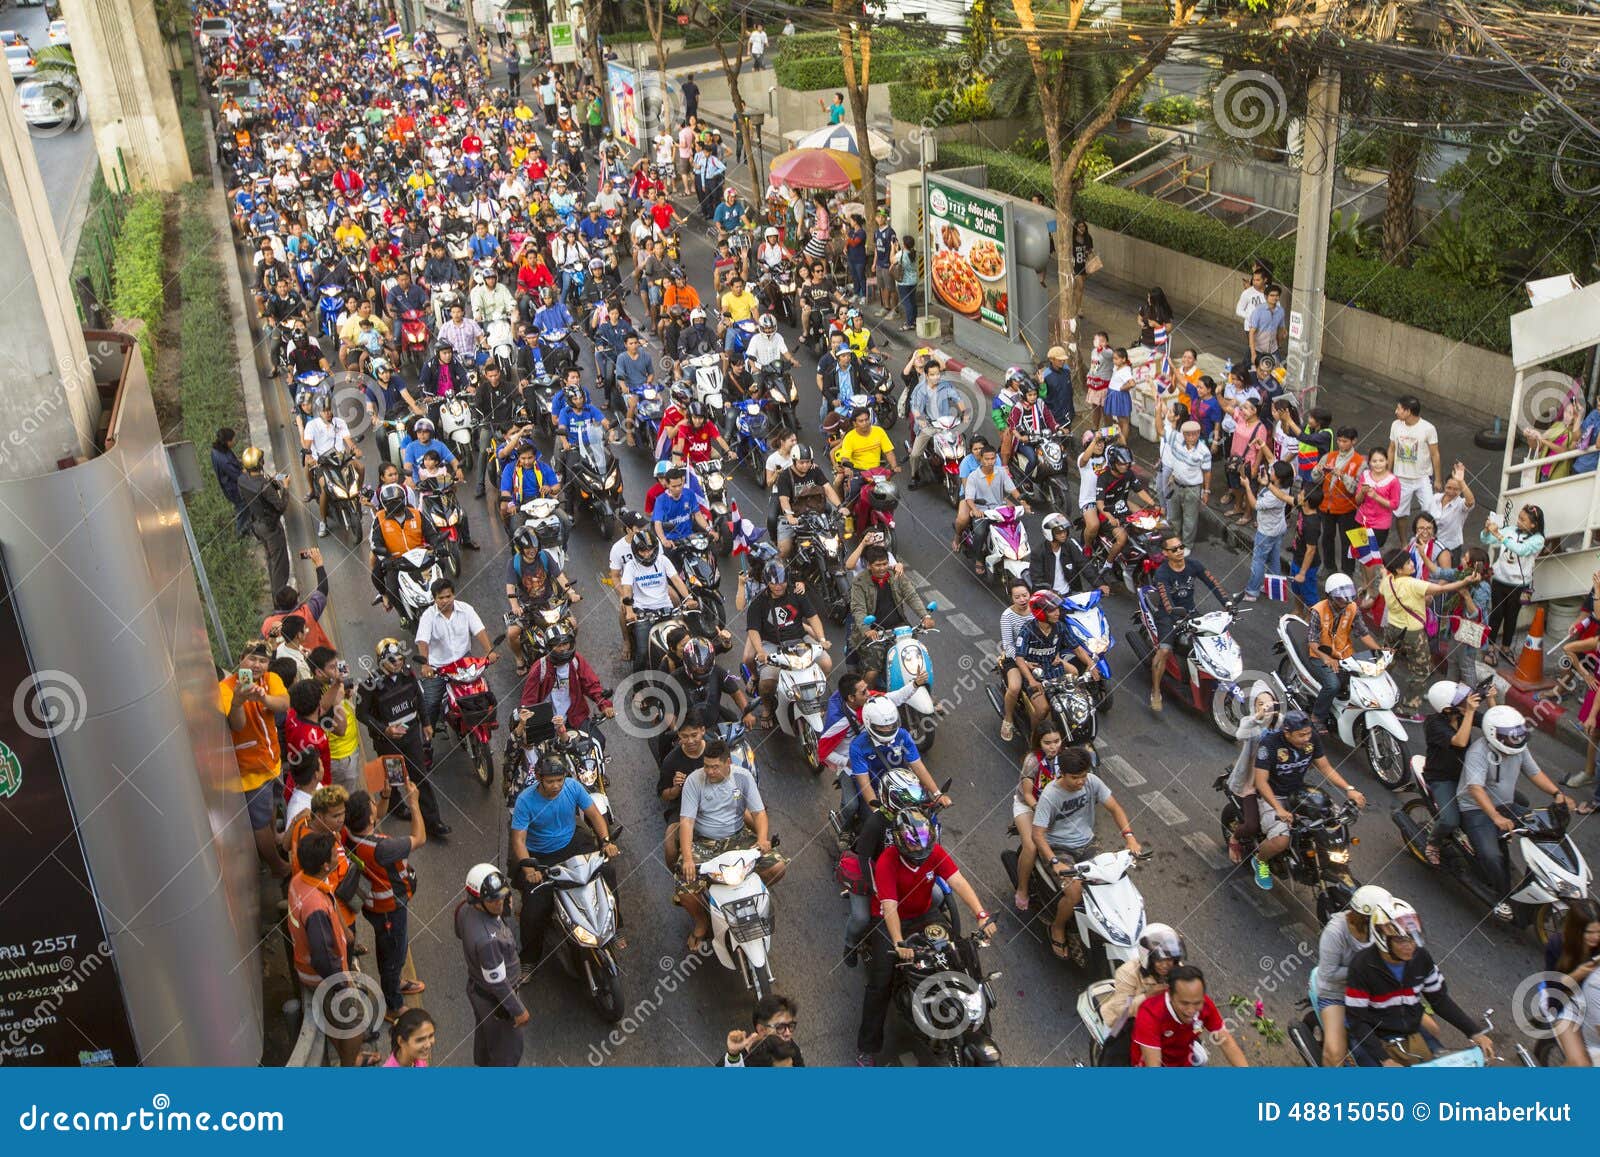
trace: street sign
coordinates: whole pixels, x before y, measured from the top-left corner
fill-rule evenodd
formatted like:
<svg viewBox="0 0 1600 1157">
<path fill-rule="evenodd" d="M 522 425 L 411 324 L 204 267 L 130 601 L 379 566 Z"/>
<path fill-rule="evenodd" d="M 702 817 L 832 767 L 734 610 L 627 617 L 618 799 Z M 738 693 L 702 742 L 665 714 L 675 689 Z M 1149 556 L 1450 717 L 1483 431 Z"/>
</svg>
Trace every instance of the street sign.
<svg viewBox="0 0 1600 1157">
<path fill-rule="evenodd" d="M 574 25 L 570 22 L 552 22 L 549 27 L 552 62 L 558 64 L 576 63 L 578 57 Z"/>
<path fill-rule="evenodd" d="M 1013 265 L 1011 243 L 1014 234 L 1011 205 L 1005 200 L 988 196 L 971 186 L 930 175 L 925 182 L 925 248 L 930 296 L 953 311 L 1003 335 L 1012 337 L 1015 320 L 1011 310 Z"/>
<path fill-rule="evenodd" d="M 1304 317 L 1300 311 L 1291 311 L 1289 319 L 1289 337 L 1296 342 L 1302 338 L 1304 330 Z"/>
</svg>

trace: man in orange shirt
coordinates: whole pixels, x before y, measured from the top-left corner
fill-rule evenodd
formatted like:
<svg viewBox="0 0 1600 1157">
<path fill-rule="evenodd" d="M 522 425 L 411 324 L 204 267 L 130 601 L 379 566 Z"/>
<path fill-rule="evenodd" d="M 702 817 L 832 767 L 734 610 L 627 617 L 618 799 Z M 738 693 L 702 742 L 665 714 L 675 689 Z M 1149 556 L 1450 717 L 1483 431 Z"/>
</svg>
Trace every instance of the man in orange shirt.
<svg viewBox="0 0 1600 1157">
<path fill-rule="evenodd" d="M 239 669 L 218 684 L 218 709 L 227 721 L 232 736 L 239 777 L 239 792 L 250 820 L 259 857 L 275 876 L 286 879 L 291 872 L 279 850 L 273 832 L 275 784 L 282 771 L 275 714 L 288 710 L 288 693 L 281 679 L 267 670 L 270 659 L 266 640 L 256 640 L 247 645 L 239 661 Z"/>
<path fill-rule="evenodd" d="M 1347 575 L 1352 573 L 1354 565 L 1346 532 L 1355 527 L 1356 498 L 1359 477 L 1367 459 L 1355 449 L 1360 434 L 1354 427 L 1346 426 L 1336 430 L 1335 448 L 1324 457 L 1319 466 L 1324 495 L 1320 510 L 1324 516 L 1322 542 L 1318 545 L 1324 573 L 1330 573 L 1335 569 Z"/>
</svg>

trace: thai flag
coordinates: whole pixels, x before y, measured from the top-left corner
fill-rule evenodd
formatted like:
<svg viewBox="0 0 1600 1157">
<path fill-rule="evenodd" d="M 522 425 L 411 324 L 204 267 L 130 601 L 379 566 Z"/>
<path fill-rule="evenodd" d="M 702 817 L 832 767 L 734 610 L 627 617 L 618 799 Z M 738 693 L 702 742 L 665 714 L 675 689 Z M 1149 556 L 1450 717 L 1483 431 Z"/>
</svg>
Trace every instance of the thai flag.
<svg viewBox="0 0 1600 1157">
<path fill-rule="evenodd" d="M 1269 599 L 1276 601 L 1287 601 L 1290 593 L 1290 587 L 1288 577 L 1281 575 L 1265 575 L 1264 595 Z"/>
<path fill-rule="evenodd" d="M 736 556 L 749 551 L 751 544 L 760 538 L 764 531 L 756 527 L 754 523 L 741 515 L 736 501 L 730 501 L 730 509 L 729 524 L 733 534 L 731 550 L 731 554 Z"/>
<path fill-rule="evenodd" d="M 1159 342 L 1162 350 L 1162 356 L 1158 375 L 1161 381 L 1170 386 L 1172 382 L 1172 367 L 1170 357 L 1170 350 L 1164 339 Z"/>
<path fill-rule="evenodd" d="M 363 53 L 359 59 L 361 64 L 369 68 L 377 64 L 379 57 L 373 53 Z"/>
<path fill-rule="evenodd" d="M 836 752 L 841 745 L 847 746 L 853 737 L 852 720 L 848 714 L 843 714 L 818 737 L 818 764 L 825 766 L 831 754 Z"/>
<path fill-rule="evenodd" d="M 1169 327 L 1167 323 L 1159 322 L 1154 322 L 1152 325 L 1153 341 L 1155 347 L 1164 349 L 1167 344 Z"/>
<path fill-rule="evenodd" d="M 1372 541 L 1371 531 L 1364 527 L 1355 527 L 1346 532 L 1351 545 L 1350 550 L 1350 557 L 1365 566 L 1377 566 L 1383 564 L 1380 550 Z"/>
<path fill-rule="evenodd" d="M 402 37 L 403 31 L 399 23 L 393 23 L 384 29 L 382 34 L 384 39 L 389 40 L 397 40 Z"/>
</svg>

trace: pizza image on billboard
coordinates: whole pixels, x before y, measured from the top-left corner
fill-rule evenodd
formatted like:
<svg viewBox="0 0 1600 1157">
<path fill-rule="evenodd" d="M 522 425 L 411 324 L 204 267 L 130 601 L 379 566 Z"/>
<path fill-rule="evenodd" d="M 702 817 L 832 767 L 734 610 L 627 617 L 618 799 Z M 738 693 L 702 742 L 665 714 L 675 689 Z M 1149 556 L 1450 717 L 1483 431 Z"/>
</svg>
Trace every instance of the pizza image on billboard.
<svg viewBox="0 0 1600 1157">
<path fill-rule="evenodd" d="M 1005 204 L 960 185 L 929 180 L 926 219 L 930 285 L 934 296 L 949 309 L 1000 333 L 1009 333 L 1009 263 L 1007 251 L 1007 217 Z"/>
</svg>

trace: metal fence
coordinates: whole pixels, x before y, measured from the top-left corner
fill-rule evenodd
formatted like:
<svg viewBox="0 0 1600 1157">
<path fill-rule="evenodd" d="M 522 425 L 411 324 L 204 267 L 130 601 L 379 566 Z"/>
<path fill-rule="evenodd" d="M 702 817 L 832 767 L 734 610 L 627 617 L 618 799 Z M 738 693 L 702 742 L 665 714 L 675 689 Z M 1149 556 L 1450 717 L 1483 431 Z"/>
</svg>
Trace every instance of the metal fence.
<svg viewBox="0 0 1600 1157">
<path fill-rule="evenodd" d="M 104 318 L 96 316 L 111 296 L 116 241 L 132 196 L 125 159 L 119 147 L 115 167 L 108 182 L 102 174 L 96 177 L 96 186 L 79 238 L 74 267 L 74 290 L 80 321 L 91 328 L 103 326 Z"/>
</svg>

